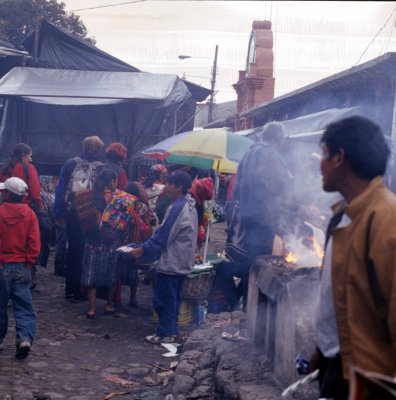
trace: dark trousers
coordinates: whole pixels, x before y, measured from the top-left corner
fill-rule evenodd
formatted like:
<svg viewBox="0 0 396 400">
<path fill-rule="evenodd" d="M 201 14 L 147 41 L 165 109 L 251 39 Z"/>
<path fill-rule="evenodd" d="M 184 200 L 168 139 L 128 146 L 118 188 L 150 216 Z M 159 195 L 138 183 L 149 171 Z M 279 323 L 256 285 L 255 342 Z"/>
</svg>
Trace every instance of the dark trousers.
<svg viewBox="0 0 396 400">
<path fill-rule="evenodd" d="M 179 312 L 182 299 L 183 282 L 185 278 L 185 275 L 169 275 L 162 273 L 157 273 L 156 281 L 154 289 L 153 302 L 154 309 L 158 316 L 159 321 L 156 332 L 156 335 L 160 337 L 165 337 L 174 336 L 179 334 L 178 321 Z"/>
<path fill-rule="evenodd" d="M 50 228 L 45 230 L 40 230 L 40 235 L 41 245 L 39 258 L 37 264 L 45 268 L 47 268 L 48 259 L 50 254 L 51 232 Z"/>
<path fill-rule="evenodd" d="M 243 296 L 244 305 L 246 305 L 248 288 L 249 269 L 249 265 L 242 263 L 236 263 L 226 260 L 224 260 L 217 265 L 216 270 L 216 287 L 220 288 L 230 309 L 234 309 L 238 303 L 241 296 Z M 234 276 L 242 279 L 238 288 L 235 285 Z"/>
<path fill-rule="evenodd" d="M 66 227 L 56 226 L 56 234 L 55 251 L 54 260 L 55 270 L 55 274 L 60 275 L 65 275 L 66 267 L 66 262 L 67 240 L 67 234 Z"/>
<path fill-rule="evenodd" d="M 343 378 L 341 357 L 339 356 L 332 358 L 326 358 L 318 348 L 319 356 L 318 364 L 319 372 L 319 381 L 320 397 L 327 398 L 333 398 L 336 400 L 347 400 L 349 391 L 347 382 Z"/>
<path fill-rule="evenodd" d="M 79 223 L 77 215 L 74 210 L 69 211 L 65 217 L 67 236 L 68 246 L 66 254 L 66 281 L 65 294 L 78 298 L 81 296 L 81 287 L 80 283 L 82 270 L 82 263 L 86 238 L 84 236 Z"/>
</svg>

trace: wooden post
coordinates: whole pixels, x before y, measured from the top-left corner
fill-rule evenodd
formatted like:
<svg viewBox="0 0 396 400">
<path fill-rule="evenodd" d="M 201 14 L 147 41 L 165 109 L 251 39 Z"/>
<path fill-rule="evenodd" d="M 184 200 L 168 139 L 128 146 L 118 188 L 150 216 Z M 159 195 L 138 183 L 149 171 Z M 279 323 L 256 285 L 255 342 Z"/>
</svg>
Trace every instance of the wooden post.
<svg viewBox="0 0 396 400">
<path fill-rule="evenodd" d="M 33 64 L 36 68 L 38 64 L 38 56 L 39 36 L 41 24 L 41 21 L 43 17 L 37 16 L 36 17 L 35 37 L 34 43 L 33 56 Z"/>
</svg>

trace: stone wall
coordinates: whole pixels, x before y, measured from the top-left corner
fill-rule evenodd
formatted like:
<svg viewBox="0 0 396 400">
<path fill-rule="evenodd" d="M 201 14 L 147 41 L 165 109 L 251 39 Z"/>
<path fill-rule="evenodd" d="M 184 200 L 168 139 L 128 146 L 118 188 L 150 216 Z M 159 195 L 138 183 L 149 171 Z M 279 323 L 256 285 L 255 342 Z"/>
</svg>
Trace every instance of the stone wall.
<svg viewBox="0 0 396 400">
<path fill-rule="evenodd" d="M 250 273 L 248 303 L 247 311 L 248 315 L 248 333 L 250 337 L 266 358 L 273 368 L 274 378 L 282 387 L 286 387 L 298 379 L 295 369 L 295 358 L 297 354 L 301 354 L 308 359 L 314 348 L 314 341 L 313 316 L 319 288 L 320 271 L 318 267 L 308 268 L 297 268 L 284 262 L 282 258 L 277 258 L 269 256 L 261 256 L 256 259 Z"/>
</svg>

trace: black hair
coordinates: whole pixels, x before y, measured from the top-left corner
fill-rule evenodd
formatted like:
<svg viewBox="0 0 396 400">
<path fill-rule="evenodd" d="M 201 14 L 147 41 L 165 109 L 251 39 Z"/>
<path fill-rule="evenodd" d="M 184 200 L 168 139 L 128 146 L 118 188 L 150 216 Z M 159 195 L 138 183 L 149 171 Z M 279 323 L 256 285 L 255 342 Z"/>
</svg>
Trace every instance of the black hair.
<svg viewBox="0 0 396 400">
<path fill-rule="evenodd" d="M 139 198 L 140 192 L 139 188 L 136 182 L 130 181 L 129 180 L 125 188 L 124 187 L 124 191 L 135 196 Z"/>
<path fill-rule="evenodd" d="M 16 194 L 8 190 L 5 191 L 8 193 L 7 199 L 3 201 L 13 203 L 22 203 L 24 198 L 24 196 Z"/>
<path fill-rule="evenodd" d="M 22 157 L 32 153 L 32 151 L 31 147 L 24 143 L 17 143 L 13 148 L 11 152 L 10 156 L 4 165 L 1 170 L 2 174 L 8 176 L 12 176 L 12 171 L 17 162 L 22 162 Z"/>
<path fill-rule="evenodd" d="M 117 180 L 117 175 L 112 169 L 105 168 L 96 177 L 93 189 L 93 194 L 94 200 L 97 210 L 102 212 L 106 206 L 104 197 L 103 193 L 106 187 L 110 184 L 112 180 Z"/>
<path fill-rule="evenodd" d="M 170 166 L 169 167 L 169 172 L 172 173 L 173 173 L 180 170 L 183 171 L 185 171 L 191 178 L 193 180 L 197 179 L 197 177 L 199 169 L 195 167 L 183 164 L 175 164 Z"/>
<path fill-rule="evenodd" d="M 123 162 L 124 161 L 123 157 L 116 153 L 116 151 L 112 150 L 111 150 L 105 153 L 105 155 L 106 159 L 111 162 L 113 162 L 119 164 Z"/>
<path fill-rule="evenodd" d="M 352 116 L 332 123 L 327 127 L 321 139 L 321 143 L 325 144 L 329 151 L 330 159 L 342 149 L 344 150 L 345 158 L 353 172 L 361 178 L 366 180 L 370 180 L 377 176 L 384 176 L 387 164 L 390 154 L 390 150 L 383 133 L 379 126 L 367 118 L 360 116 Z"/>
<path fill-rule="evenodd" d="M 208 177 L 208 176 L 214 178 L 214 170 L 212 169 L 208 171 L 208 170 L 201 169 L 197 169 L 197 174 L 195 179 L 200 179 Z M 212 175 L 213 173 L 213 177 Z"/>
<path fill-rule="evenodd" d="M 144 183 L 144 186 L 147 188 L 151 188 L 155 180 L 160 180 L 161 177 L 161 173 L 157 171 L 150 169 L 147 177 Z"/>
<path fill-rule="evenodd" d="M 187 172 L 183 171 L 176 171 L 171 175 L 169 176 L 168 180 L 168 184 L 173 184 L 177 187 L 181 187 L 182 188 L 182 192 L 183 194 L 187 194 L 188 190 L 191 188 L 192 182 L 190 175 Z"/>
</svg>

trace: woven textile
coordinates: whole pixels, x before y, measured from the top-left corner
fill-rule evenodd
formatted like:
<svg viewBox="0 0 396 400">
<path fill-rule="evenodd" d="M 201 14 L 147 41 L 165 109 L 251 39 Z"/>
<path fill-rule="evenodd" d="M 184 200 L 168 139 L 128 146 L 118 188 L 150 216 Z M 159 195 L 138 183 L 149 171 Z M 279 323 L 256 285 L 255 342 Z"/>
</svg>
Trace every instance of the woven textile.
<svg viewBox="0 0 396 400">
<path fill-rule="evenodd" d="M 213 196 L 213 190 L 214 188 L 213 183 L 213 179 L 210 177 L 205 177 L 207 178 L 197 179 L 192 182 L 192 186 L 189 190 L 189 194 L 190 192 L 199 206 L 200 205 L 206 200 L 211 200 Z"/>
<path fill-rule="evenodd" d="M 110 201 L 108 202 L 103 214 L 100 229 L 101 233 L 108 238 L 114 239 L 120 236 L 126 229 L 134 210 L 134 206 L 137 200 L 137 197 L 120 190 L 116 190 L 113 195 Z"/>
<path fill-rule="evenodd" d="M 117 265 L 119 277 L 120 280 L 122 285 L 130 286 L 133 285 L 137 285 L 138 281 L 138 266 L 134 260 L 132 259 L 125 258 L 119 261 L 118 261 Z"/>
<path fill-rule="evenodd" d="M 81 284 L 90 287 L 111 287 L 115 285 L 116 279 L 116 264 L 118 255 L 115 250 L 119 245 L 116 243 L 111 243 L 98 239 L 88 241 L 85 245 L 83 260 L 83 265 L 81 279 Z"/>
<path fill-rule="evenodd" d="M 93 192 L 90 188 L 81 192 L 71 193 L 72 197 L 72 204 L 76 211 L 81 228 L 83 233 L 87 234 L 93 232 L 96 228 L 97 230 L 98 222 L 97 210 L 93 198 Z"/>
<path fill-rule="evenodd" d="M 204 272 L 197 274 L 189 274 L 186 278 L 183 283 L 183 299 L 194 299 L 198 300 L 202 299 L 206 299 L 212 287 L 215 277 L 215 272 Z"/>
</svg>

